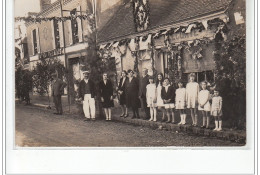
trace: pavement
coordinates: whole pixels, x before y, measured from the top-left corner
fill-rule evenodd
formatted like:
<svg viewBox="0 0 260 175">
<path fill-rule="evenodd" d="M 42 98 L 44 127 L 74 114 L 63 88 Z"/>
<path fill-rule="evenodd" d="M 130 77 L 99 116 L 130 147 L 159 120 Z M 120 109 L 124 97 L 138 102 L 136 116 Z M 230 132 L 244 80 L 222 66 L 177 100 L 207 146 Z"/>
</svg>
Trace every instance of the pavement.
<svg viewBox="0 0 260 175">
<path fill-rule="evenodd" d="M 54 110 L 30 105 L 26 106 L 23 104 L 16 104 L 15 110 L 16 114 L 15 119 L 15 142 L 17 147 L 95 147 L 154 147 L 177 146 L 193 147 L 202 146 L 243 146 L 243 143 L 237 143 L 233 141 L 204 136 L 198 136 L 194 134 L 182 132 L 178 132 L 165 129 L 161 129 L 142 125 L 134 124 L 123 121 L 117 121 L 115 116 L 111 117 L 113 121 L 108 122 L 102 119 L 94 121 L 84 122 L 84 116 L 73 114 L 55 115 L 53 114 Z"/>
</svg>

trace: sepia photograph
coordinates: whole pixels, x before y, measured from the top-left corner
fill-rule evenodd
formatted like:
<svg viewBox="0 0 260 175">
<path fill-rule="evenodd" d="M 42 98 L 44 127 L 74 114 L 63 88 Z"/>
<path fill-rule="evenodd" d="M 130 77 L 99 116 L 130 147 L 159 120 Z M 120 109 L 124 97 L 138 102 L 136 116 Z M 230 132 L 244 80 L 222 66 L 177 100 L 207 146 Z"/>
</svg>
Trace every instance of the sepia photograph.
<svg viewBox="0 0 260 175">
<path fill-rule="evenodd" d="M 254 116 L 247 116 L 247 65 L 248 61 L 246 45 L 247 40 L 246 11 L 246 0 L 13 0 L 14 16 L 13 22 L 14 32 L 14 64 L 13 71 L 15 76 L 13 93 L 14 109 L 14 142 L 15 148 L 96 147 L 108 147 L 119 148 L 130 147 L 139 148 L 158 147 L 162 148 L 173 147 L 195 148 L 199 147 L 220 148 L 224 147 L 239 148 L 245 147 L 247 143 L 247 119 Z"/>
</svg>

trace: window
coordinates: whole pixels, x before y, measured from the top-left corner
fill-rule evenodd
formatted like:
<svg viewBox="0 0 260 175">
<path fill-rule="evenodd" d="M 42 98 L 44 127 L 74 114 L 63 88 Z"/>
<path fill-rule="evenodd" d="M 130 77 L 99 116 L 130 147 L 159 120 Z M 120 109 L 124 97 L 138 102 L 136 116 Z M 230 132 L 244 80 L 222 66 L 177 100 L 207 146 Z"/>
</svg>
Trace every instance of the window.
<svg viewBox="0 0 260 175">
<path fill-rule="evenodd" d="M 163 69 L 164 77 L 168 77 L 168 63 L 169 59 L 168 61 L 168 56 L 167 52 L 163 52 L 162 54 L 163 58 Z"/>
<path fill-rule="evenodd" d="M 33 51 L 34 55 L 38 53 L 37 42 L 37 35 L 36 30 L 35 28 L 32 32 L 33 42 Z"/>
<path fill-rule="evenodd" d="M 59 29 L 59 25 L 57 20 L 54 20 L 54 24 L 53 22 L 54 26 L 54 30 L 55 44 L 56 48 L 60 48 L 60 38 Z"/>
<path fill-rule="evenodd" d="M 79 41 L 78 28 L 78 24 L 76 18 L 72 18 L 71 21 L 72 35 L 73 44 L 78 43 Z M 70 13 L 71 16 L 74 17 L 72 16 L 76 17 L 76 9 L 73 9 Z"/>
<path fill-rule="evenodd" d="M 196 77 L 195 76 L 195 81 L 197 81 L 199 83 L 203 81 L 212 82 L 214 82 L 214 75 L 213 71 L 202 71 L 204 72 L 199 72 L 195 73 Z M 183 72 L 182 77 L 183 80 L 188 82 L 188 80 L 189 82 L 188 77 L 190 73 L 184 73 Z"/>
</svg>

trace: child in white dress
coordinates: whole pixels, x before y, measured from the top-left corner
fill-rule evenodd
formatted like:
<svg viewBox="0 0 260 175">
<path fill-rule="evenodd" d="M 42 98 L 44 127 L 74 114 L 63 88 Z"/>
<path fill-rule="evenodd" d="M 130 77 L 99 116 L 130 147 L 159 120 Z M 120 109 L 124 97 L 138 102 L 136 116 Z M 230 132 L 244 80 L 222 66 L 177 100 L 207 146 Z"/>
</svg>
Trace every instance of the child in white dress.
<svg viewBox="0 0 260 175">
<path fill-rule="evenodd" d="M 184 126 L 186 123 L 186 115 L 184 111 L 186 103 L 186 90 L 183 86 L 183 82 L 181 81 L 178 82 L 178 87 L 179 87 L 176 91 L 176 95 L 175 102 L 176 110 L 179 110 L 180 114 L 180 118 L 181 118 L 180 122 L 177 124 L 179 125 L 183 124 Z"/>
<path fill-rule="evenodd" d="M 199 107 L 198 105 L 198 110 L 202 112 L 203 118 L 203 125 L 200 127 L 205 128 L 209 128 L 209 123 L 210 119 L 209 117 L 209 113 L 211 110 L 210 101 L 209 103 L 210 97 L 210 92 L 205 88 L 207 88 L 207 84 L 205 81 L 201 83 L 202 90 L 199 93 L 198 97 L 198 101 Z"/>
<path fill-rule="evenodd" d="M 219 96 L 219 92 L 218 90 L 214 90 L 214 97 L 212 98 L 212 102 L 211 115 L 213 115 L 215 119 L 215 127 L 214 131 L 221 131 L 222 129 L 222 117 L 221 119 L 222 115 L 222 98 L 223 97 Z"/>
<path fill-rule="evenodd" d="M 190 109 L 191 113 L 192 120 L 193 124 L 191 125 L 196 126 L 197 126 L 198 117 L 197 114 L 198 101 L 199 85 L 196 81 L 195 83 L 195 75 L 196 74 L 192 73 L 189 75 L 189 79 L 190 81 L 186 86 L 186 96 L 187 108 Z"/>
<path fill-rule="evenodd" d="M 149 121 L 157 121 L 156 114 L 157 116 L 157 108 L 156 110 L 157 104 L 156 105 L 157 99 L 157 89 L 152 76 L 150 76 L 149 79 L 149 83 L 151 83 L 146 86 L 146 93 L 147 103 L 147 107 L 151 108 L 150 109 L 150 117 L 151 117 Z"/>
<path fill-rule="evenodd" d="M 162 121 L 166 120 L 165 119 L 165 113 L 164 104 L 163 100 L 161 96 L 161 92 L 163 85 L 164 80 L 163 78 L 163 74 L 161 73 L 160 72 L 157 76 L 156 86 L 157 88 L 157 104 L 158 110 L 161 110 L 162 112 Z"/>
</svg>

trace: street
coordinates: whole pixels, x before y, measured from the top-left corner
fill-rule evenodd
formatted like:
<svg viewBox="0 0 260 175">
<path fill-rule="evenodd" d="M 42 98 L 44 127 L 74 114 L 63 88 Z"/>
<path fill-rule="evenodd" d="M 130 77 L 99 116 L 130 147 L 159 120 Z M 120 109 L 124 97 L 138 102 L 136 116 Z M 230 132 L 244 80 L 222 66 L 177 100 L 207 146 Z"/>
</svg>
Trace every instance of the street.
<svg viewBox="0 0 260 175">
<path fill-rule="evenodd" d="M 197 146 L 242 146 L 241 144 L 228 141 L 224 141 L 219 139 L 189 135 L 185 133 L 176 133 L 164 130 L 153 129 L 145 127 L 132 125 L 124 123 L 112 121 L 108 122 L 103 120 L 84 122 L 84 118 L 82 116 L 74 115 L 54 115 L 53 111 L 31 106 L 25 106 L 20 104 L 16 104 L 16 114 L 15 119 L 16 123 L 15 126 L 16 132 L 15 140 L 16 146 L 23 147 L 99 147 L 141 147 L 164 146 L 190 146 L 188 147 Z"/>
</svg>

